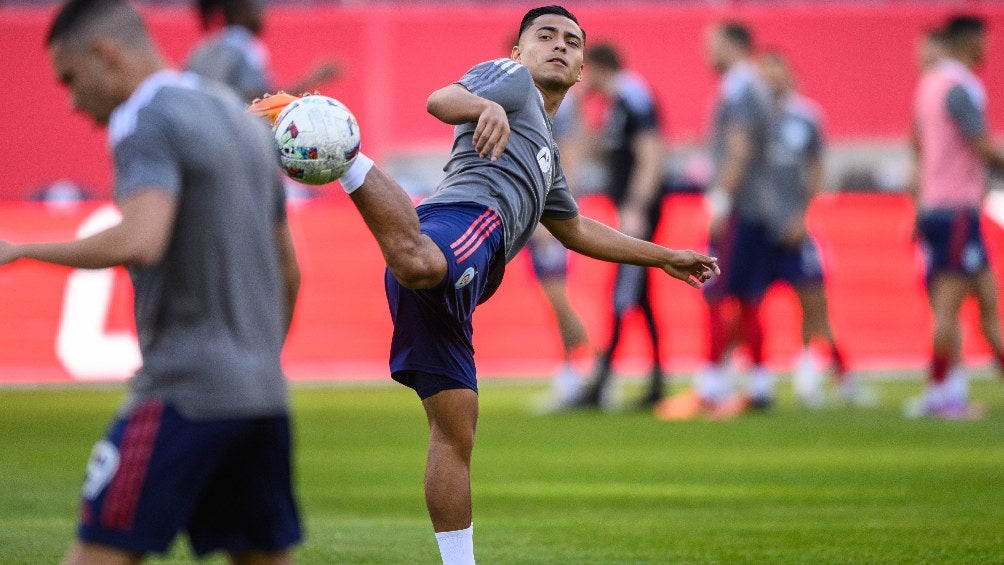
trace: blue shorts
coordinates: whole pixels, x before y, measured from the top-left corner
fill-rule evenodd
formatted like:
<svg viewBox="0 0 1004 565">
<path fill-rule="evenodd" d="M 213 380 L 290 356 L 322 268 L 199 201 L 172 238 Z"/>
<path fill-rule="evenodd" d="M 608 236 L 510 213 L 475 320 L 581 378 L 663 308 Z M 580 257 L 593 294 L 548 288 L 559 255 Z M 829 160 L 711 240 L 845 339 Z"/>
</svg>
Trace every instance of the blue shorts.
<svg viewBox="0 0 1004 565">
<path fill-rule="evenodd" d="M 261 551 L 274 552 L 289 548 L 302 538 L 296 503 L 293 497 L 290 458 L 290 429 L 288 416 L 198 421 L 184 419 L 172 406 L 151 400 L 138 406 L 128 417 L 116 419 L 92 451 L 83 488 L 78 535 L 81 540 L 140 554 L 165 552 L 180 531 L 186 531 L 197 556 L 218 550 L 233 552 Z"/>
<path fill-rule="evenodd" d="M 927 281 L 929 285 L 935 275 L 947 273 L 969 276 L 978 274 L 988 268 L 989 260 L 980 225 L 980 212 L 976 209 L 963 209 L 961 210 L 934 210 L 923 212 L 919 215 L 917 227 L 919 231 L 921 247 L 925 257 Z"/>
<path fill-rule="evenodd" d="M 555 239 L 549 237 L 541 241 L 531 238 L 527 245 L 530 256 L 533 271 L 538 280 L 544 281 L 565 279 L 567 276 L 569 251 L 559 242 Z"/>
<path fill-rule="evenodd" d="M 775 243 L 772 261 L 773 265 L 773 280 L 784 281 L 795 287 L 810 284 L 822 283 L 824 279 L 823 268 L 817 245 L 808 234 L 797 248 Z"/>
<path fill-rule="evenodd" d="M 413 290 L 401 286 L 388 270 L 385 274 L 386 293 L 394 326 L 391 344 L 390 369 L 392 377 L 403 384 L 417 390 L 423 399 L 441 390 L 462 387 L 477 391 L 476 373 L 474 358 L 472 317 L 476 306 L 493 295 L 501 282 L 505 267 L 501 219 L 495 211 L 474 203 L 422 205 L 417 210 L 421 224 L 421 231 L 431 237 L 447 258 L 447 274 L 439 285 L 433 289 Z"/>
<path fill-rule="evenodd" d="M 773 271 L 771 260 L 775 247 L 771 241 L 768 228 L 762 223 L 742 219 L 733 214 L 728 218 L 721 237 L 711 241 L 709 247 L 710 254 L 718 258 L 721 276 L 712 278 L 704 288 L 705 297 L 708 302 L 715 303 L 728 297 L 736 298 L 744 302 L 754 302 L 762 299 L 772 281 Z"/>
</svg>

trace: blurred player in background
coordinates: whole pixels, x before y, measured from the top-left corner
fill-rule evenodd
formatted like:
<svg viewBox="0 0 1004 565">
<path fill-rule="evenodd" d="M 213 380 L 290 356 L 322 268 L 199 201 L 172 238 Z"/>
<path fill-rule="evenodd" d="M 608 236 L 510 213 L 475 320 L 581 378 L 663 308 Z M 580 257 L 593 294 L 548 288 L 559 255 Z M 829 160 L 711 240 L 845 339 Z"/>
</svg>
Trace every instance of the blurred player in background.
<svg viewBox="0 0 1004 565">
<path fill-rule="evenodd" d="M 981 327 L 1000 370 L 1004 371 L 1004 350 L 999 321 L 997 287 L 983 238 L 980 222 L 980 213 L 987 190 L 987 167 L 1004 168 L 1004 156 L 991 144 L 986 115 L 986 91 L 973 70 L 983 61 L 986 45 L 986 24 L 978 17 L 958 16 L 949 20 L 943 31 L 947 48 L 947 55 L 922 77 L 915 98 L 914 146 L 919 164 L 919 184 L 914 195 L 917 212 L 917 230 L 927 263 L 927 287 L 934 318 L 932 363 L 924 395 L 908 403 L 906 415 L 948 418 L 978 418 L 980 409 L 969 402 L 968 375 L 962 364 L 959 313 L 962 302 L 970 293 L 975 294 L 979 307 Z"/>
<path fill-rule="evenodd" d="M 749 404 L 759 407 L 769 406 L 774 398 L 775 376 L 763 365 L 763 331 L 760 319 L 760 306 L 771 280 L 769 261 L 770 247 L 768 223 L 771 214 L 767 173 L 767 148 L 771 125 L 770 95 L 752 59 L 753 36 L 745 25 L 734 21 L 712 25 L 706 34 L 708 61 L 721 78 L 710 147 L 713 165 L 712 183 L 705 194 L 711 216 L 709 240 L 712 253 L 721 256 L 723 276 L 712 281 L 704 290 L 708 305 L 710 337 L 708 363 L 695 377 L 695 394 L 676 395 L 657 406 L 657 416 L 667 419 L 686 419 L 701 415 L 720 419 L 737 415 Z M 752 366 L 747 382 L 748 390 L 745 395 L 734 394 L 727 358 L 734 337 L 730 330 L 729 307 L 737 304 L 741 336 L 748 347 Z"/>
<path fill-rule="evenodd" d="M 71 0 L 60 9 L 49 29 L 47 43 L 56 77 L 69 91 L 74 106 L 107 128 L 116 171 L 114 196 L 123 217 L 120 224 L 84 239 L 67 242 L 14 245 L 0 242 L 0 265 L 25 258 L 75 268 L 129 267 L 135 293 L 135 314 L 143 365 L 130 383 L 130 392 L 105 437 L 94 446 L 84 483 L 78 535 L 66 563 L 133 564 L 149 553 L 165 553 L 180 530 L 187 532 L 196 555 L 222 549 L 234 563 L 283 563 L 291 560 L 290 547 L 302 537 L 292 488 L 290 428 L 286 384 L 279 357 L 289 326 L 299 286 L 299 272 L 287 223 L 274 146 L 266 126 L 248 114 L 232 92 L 195 75 L 167 69 L 136 10 L 123 0 Z"/>
<path fill-rule="evenodd" d="M 479 404 L 472 341 L 472 317 L 476 306 L 489 298 L 500 285 L 506 263 L 516 256 L 540 222 L 567 248 L 597 259 L 656 267 L 696 288 L 718 271 L 715 260 L 691 251 L 672 250 L 628 236 L 581 215 L 565 180 L 551 130 L 551 120 L 569 88 L 581 79 L 585 35 L 572 14 L 557 5 L 529 10 L 521 21 L 517 43 L 509 58 L 478 63 L 457 81 L 430 94 L 426 109 L 441 122 L 455 125 L 455 140 L 443 183 L 416 209 L 405 191 L 361 153 L 340 180 L 380 247 L 388 266 L 385 282 L 394 326 L 390 366 L 392 378 L 414 389 L 424 404 L 430 430 L 424 494 L 444 564 L 474 563 L 470 468 Z"/>
<path fill-rule="evenodd" d="M 562 364 L 552 379 L 550 395 L 538 407 L 547 412 L 564 406 L 573 401 L 581 393 L 584 372 L 591 364 L 593 354 L 585 326 L 569 299 L 567 289 L 568 264 L 570 252 L 542 226 L 538 226 L 528 243 L 527 247 L 533 271 L 553 311 L 558 328 L 562 346 Z M 573 191 L 578 184 L 574 176 L 580 165 L 579 139 L 583 134 L 576 97 L 569 95 L 564 99 L 554 117 L 552 130 L 562 161 L 563 168 L 569 185 Z"/>
<path fill-rule="evenodd" d="M 620 52 L 611 44 L 597 44 L 585 52 L 587 88 L 604 96 L 609 102 L 595 150 L 608 172 L 607 193 L 617 209 L 619 228 L 623 233 L 648 241 L 652 241 L 661 216 L 664 160 L 664 147 L 660 130 L 660 120 L 653 96 L 648 86 L 638 74 L 624 69 Z M 661 359 L 659 330 L 652 301 L 651 287 L 648 270 L 641 266 L 620 264 L 617 268 L 612 300 L 612 324 L 609 343 L 598 357 L 593 378 L 575 405 L 586 407 L 598 407 L 606 403 L 614 355 L 621 340 L 624 316 L 636 307 L 644 317 L 652 353 L 648 387 L 638 403 L 639 407 L 650 408 L 664 396 L 664 373 Z"/>
<path fill-rule="evenodd" d="M 281 89 L 275 82 L 271 72 L 269 50 L 259 36 L 262 30 L 266 0 L 198 0 L 198 10 L 203 30 L 210 30 L 222 24 L 222 28 L 216 30 L 195 48 L 186 64 L 186 69 L 221 82 L 233 88 L 247 103 L 268 93 L 274 93 Z M 318 65 L 312 72 L 284 90 L 295 95 L 313 89 L 338 75 L 338 68 L 334 63 L 325 61 Z"/>
<path fill-rule="evenodd" d="M 935 68 L 947 54 L 947 48 L 944 31 L 941 29 L 929 29 L 923 34 L 919 43 L 917 53 L 917 64 L 921 72 L 926 72 Z"/>
<path fill-rule="evenodd" d="M 803 349 L 796 364 L 793 381 L 796 394 L 805 406 L 820 407 L 825 403 L 823 367 L 824 360 L 831 361 L 841 398 L 850 403 L 869 404 L 871 394 L 848 370 L 843 354 L 835 342 L 829 320 L 823 268 L 817 244 L 807 230 L 806 213 L 813 198 L 822 192 L 824 179 L 824 142 L 821 125 L 821 111 L 817 104 L 796 91 L 794 77 L 789 64 L 779 52 L 773 51 L 761 55 L 759 68 L 772 93 L 771 135 L 768 156 L 770 189 L 766 194 L 770 200 L 768 225 L 772 251 L 770 259 L 774 279 L 786 282 L 794 288 L 799 300 L 802 316 L 801 333 Z M 823 356 L 812 346 L 817 337 L 827 350 Z"/>
</svg>

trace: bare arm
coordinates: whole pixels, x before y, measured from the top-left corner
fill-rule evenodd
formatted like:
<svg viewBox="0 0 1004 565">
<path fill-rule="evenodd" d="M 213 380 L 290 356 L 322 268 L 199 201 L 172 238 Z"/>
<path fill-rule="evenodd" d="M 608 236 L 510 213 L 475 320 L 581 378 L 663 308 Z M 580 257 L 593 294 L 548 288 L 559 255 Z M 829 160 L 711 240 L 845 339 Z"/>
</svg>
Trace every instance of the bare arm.
<svg viewBox="0 0 1004 565">
<path fill-rule="evenodd" d="M 280 265 L 283 277 L 286 321 L 286 331 L 289 331 L 297 300 L 301 281 L 301 275 L 288 222 L 283 222 L 275 227 L 276 241 L 279 253 Z"/>
<path fill-rule="evenodd" d="M 719 274 L 717 259 L 705 256 L 690 250 L 672 250 L 650 242 L 631 237 L 592 219 L 580 215 L 567 220 L 541 219 L 544 226 L 568 249 L 599 260 L 660 268 L 671 276 L 697 288 L 714 274 Z"/>
<path fill-rule="evenodd" d="M 508 142 L 510 131 L 508 117 L 502 106 L 497 103 L 474 94 L 459 84 L 455 83 L 446 86 L 432 93 L 427 100 L 427 111 L 442 122 L 452 125 L 476 122 L 477 124 L 473 137 L 474 145 L 481 157 L 491 156 L 492 161 L 497 160 L 502 154 Z"/>
<path fill-rule="evenodd" d="M 718 185 L 733 197 L 737 194 L 748 167 L 752 154 L 752 142 L 750 133 L 744 127 L 737 125 L 728 126 L 725 136 L 725 154 L 719 176 L 716 180 Z"/>
<path fill-rule="evenodd" d="M 1004 155 L 997 151 L 987 134 L 985 134 L 969 139 L 970 146 L 983 160 L 989 166 L 999 170 L 1004 170 Z"/>
<path fill-rule="evenodd" d="M 160 261 L 170 241 L 176 208 L 175 200 L 164 191 L 155 188 L 143 189 L 122 201 L 120 205 L 122 220 L 118 225 L 88 237 L 75 241 L 13 245 L 0 241 L 0 265 L 24 258 L 75 268 L 98 269 L 121 265 L 134 265 L 149 266 Z"/>
</svg>

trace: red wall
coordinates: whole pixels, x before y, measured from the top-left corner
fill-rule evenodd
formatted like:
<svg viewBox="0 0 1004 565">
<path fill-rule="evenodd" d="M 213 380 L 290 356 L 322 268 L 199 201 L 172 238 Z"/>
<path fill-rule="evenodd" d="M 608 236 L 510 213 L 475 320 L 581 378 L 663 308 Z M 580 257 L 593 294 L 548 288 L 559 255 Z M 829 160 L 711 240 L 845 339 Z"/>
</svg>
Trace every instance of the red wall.
<svg viewBox="0 0 1004 565">
<path fill-rule="evenodd" d="M 667 115 L 667 136 L 674 142 L 700 140 L 704 137 L 715 80 L 704 61 L 701 32 L 706 24 L 720 18 L 734 18 L 749 22 L 763 45 L 784 49 L 793 60 L 806 93 L 820 101 L 826 111 L 828 133 L 837 140 L 879 138 L 906 143 L 911 94 L 915 80 L 915 41 L 921 31 L 940 22 L 950 9 L 931 5 L 871 7 L 811 6 L 715 8 L 644 4 L 597 5 L 571 6 L 592 40 L 612 40 L 622 46 L 628 64 L 648 76 Z M 425 114 L 424 107 L 427 93 L 457 78 L 475 62 L 508 54 L 507 40 L 514 34 L 524 8 L 513 6 L 413 6 L 283 7 L 272 10 L 265 34 L 280 83 L 288 83 L 305 74 L 320 58 L 332 57 L 344 63 L 344 77 L 324 87 L 323 91 L 344 101 L 356 113 L 362 127 L 365 150 L 375 156 L 424 145 L 447 146 L 451 130 Z M 110 178 L 103 132 L 68 109 L 68 98 L 51 77 L 43 40 L 51 9 L 0 8 L 0 58 L 3 62 L 5 117 L 1 123 L 0 150 L 8 157 L 0 197 L 17 198 L 41 184 L 65 177 L 107 194 Z M 991 21 L 989 60 L 982 72 L 988 86 L 991 125 L 996 132 L 1004 128 L 1004 6 L 978 7 Z M 193 13 L 183 8 L 147 9 L 153 33 L 171 62 L 181 62 L 199 37 Z"/>
<path fill-rule="evenodd" d="M 822 197 L 810 212 L 810 227 L 819 239 L 826 267 L 834 328 L 853 368 L 921 368 L 929 353 L 930 318 L 923 290 L 917 251 L 910 239 L 913 212 L 907 199 L 892 196 L 846 195 Z M 381 254 L 345 195 L 338 195 L 291 207 L 290 218 L 303 274 L 302 292 L 284 358 L 288 373 L 295 379 L 384 378 L 391 325 L 383 292 Z M 0 268 L 0 382 L 40 382 L 124 378 L 136 363 L 129 280 L 120 269 L 102 282 L 100 272 L 82 272 L 26 262 Z M 511 262 L 499 293 L 479 309 L 474 321 L 476 354 L 482 375 L 539 375 L 553 372 L 560 357 L 560 341 L 547 304 L 524 255 Z M 699 291 L 653 271 L 657 315 L 663 331 L 662 352 L 672 372 L 692 371 L 702 362 L 707 340 L 704 302 Z M 72 238 L 82 224 L 102 209 L 95 203 L 69 209 L 47 208 L 40 204 L 0 203 L 0 239 L 18 242 Z M 613 266 L 574 255 L 570 267 L 570 297 L 598 346 L 607 339 Z M 763 314 L 768 362 L 781 369 L 789 367 L 800 348 L 797 301 L 788 287 L 775 287 L 768 296 Z M 707 221 L 700 200 L 692 196 L 677 196 L 666 200 L 666 218 L 657 240 L 672 247 L 703 249 Z M 643 371 L 648 352 L 640 318 L 629 319 L 617 363 L 625 371 Z M 965 350 L 970 361 L 987 361 L 987 348 L 979 334 L 973 304 L 964 310 Z M 592 196 L 582 201 L 583 213 L 607 222 L 614 220 L 609 203 Z M 993 256 L 1004 254 L 1004 227 L 988 220 L 985 225 Z M 998 280 L 1004 280 L 1004 262 L 997 261 Z"/>
</svg>

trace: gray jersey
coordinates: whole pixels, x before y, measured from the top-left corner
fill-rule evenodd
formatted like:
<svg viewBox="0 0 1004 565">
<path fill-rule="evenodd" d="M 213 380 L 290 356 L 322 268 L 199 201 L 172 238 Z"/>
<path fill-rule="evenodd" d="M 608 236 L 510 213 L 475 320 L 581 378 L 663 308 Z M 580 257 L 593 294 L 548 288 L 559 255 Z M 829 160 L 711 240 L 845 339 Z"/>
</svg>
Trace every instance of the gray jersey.
<svg viewBox="0 0 1004 565">
<path fill-rule="evenodd" d="M 265 124 L 247 113 L 233 93 L 193 74 L 164 70 L 150 76 L 111 116 L 108 132 L 116 173 L 114 197 L 118 201 L 145 190 L 165 191 L 177 204 L 173 233 L 162 260 L 152 266 L 129 268 L 135 292 L 135 314 L 143 365 L 132 381 L 126 412 L 143 399 L 158 398 L 173 404 L 187 418 L 210 418 L 280 414 L 286 410 L 286 382 L 279 363 L 285 333 L 284 290 L 275 228 L 285 220 L 285 199 L 273 142 Z"/>
<path fill-rule="evenodd" d="M 780 235 L 792 219 L 805 213 L 809 202 L 810 190 L 807 174 L 810 164 L 822 158 L 823 142 L 820 124 L 820 111 L 812 101 L 796 94 L 792 94 L 778 102 L 771 124 L 771 134 L 768 155 L 768 175 L 770 187 L 767 224 L 774 235 Z"/>
<path fill-rule="evenodd" d="M 750 221 L 766 221 L 769 211 L 765 196 L 769 190 L 766 177 L 766 153 L 770 124 L 770 110 L 769 93 L 755 70 L 749 63 L 741 62 L 733 66 L 722 79 L 720 97 L 715 112 L 712 140 L 712 155 L 715 183 L 721 173 L 726 148 L 725 135 L 728 128 L 738 126 L 747 132 L 752 142 L 750 161 L 735 197 L 734 210 L 740 217 Z"/>
<path fill-rule="evenodd" d="M 234 90 L 247 102 L 260 97 L 270 90 L 272 81 L 269 68 L 268 53 L 262 42 L 246 28 L 239 26 L 228 26 L 199 45 L 192 54 L 186 64 L 186 69 L 225 84 Z"/>
<path fill-rule="evenodd" d="M 455 129 L 453 150 L 444 171 L 448 173 L 433 195 L 422 203 L 474 202 L 492 208 L 500 215 L 504 229 L 506 260 L 511 260 L 526 243 L 542 216 L 555 219 L 569 219 L 578 215 L 578 209 L 561 168 L 558 151 L 552 135 L 551 121 L 544 108 L 543 99 L 526 67 L 510 59 L 498 59 L 476 65 L 457 82 L 476 95 L 500 104 L 507 111 L 511 134 L 503 155 L 495 162 L 479 156 L 472 141 L 476 123 L 460 124 Z"/>
</svg>

